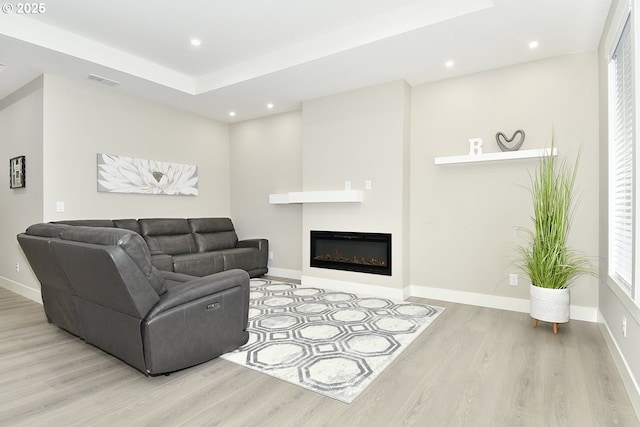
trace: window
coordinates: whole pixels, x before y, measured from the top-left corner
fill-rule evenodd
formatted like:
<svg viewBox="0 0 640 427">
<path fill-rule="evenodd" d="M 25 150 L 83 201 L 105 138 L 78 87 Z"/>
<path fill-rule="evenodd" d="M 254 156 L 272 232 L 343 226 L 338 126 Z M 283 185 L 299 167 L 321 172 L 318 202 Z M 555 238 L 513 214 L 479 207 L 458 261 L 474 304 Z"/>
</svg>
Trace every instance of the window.
<svg viewBox="0 0 640 427">
<path fill-rule="evenodd" d="M 609 146 L 609 172 L 610 176 L 609 203 L 610 215 L 609 226 L 610 246 L 609 263 L 609 275 L 628 294 L 633 298 L 634 284 L 633 276 L 634 254 L 634 141 L 634 103 L 633 48 L 630 16 L 628 16 L 609 62 L 609 109 L 610 113 L 609 126 L 610 135 Z"/>
</svg>

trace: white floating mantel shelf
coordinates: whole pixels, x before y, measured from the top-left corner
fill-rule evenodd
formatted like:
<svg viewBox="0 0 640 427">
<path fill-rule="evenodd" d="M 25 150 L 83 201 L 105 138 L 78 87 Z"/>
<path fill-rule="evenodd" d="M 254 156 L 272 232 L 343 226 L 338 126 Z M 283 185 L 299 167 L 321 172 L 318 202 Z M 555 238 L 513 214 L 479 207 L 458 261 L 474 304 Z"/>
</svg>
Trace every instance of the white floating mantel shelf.
<svg viewBox="0 0 640 427">
<path fill-rule="evenodd" d="M 362 202 L 363 199 L 362 190 L 341 190 L 339 191 L 319 191 L 293 192 L 278 194 L 269 194 L 269 204 L 288 204 L 311 203 L 333 203 L 356 202 Z"/>
<path fill-rule="evenodd" d="M 537 149 L 513 151 L 500 152 L 479 154 L 475 155 L 464 155 L 440 157 L 436 157 L 433 162 L 437 165 L 468 163 L 494 161 L 521 159 L 537 158 L 551 155 L 551 148 L 545 148 L 543 149 Z M 557 157 L 557 148 L 553 148 L 553 155 Z"/>
</svg>

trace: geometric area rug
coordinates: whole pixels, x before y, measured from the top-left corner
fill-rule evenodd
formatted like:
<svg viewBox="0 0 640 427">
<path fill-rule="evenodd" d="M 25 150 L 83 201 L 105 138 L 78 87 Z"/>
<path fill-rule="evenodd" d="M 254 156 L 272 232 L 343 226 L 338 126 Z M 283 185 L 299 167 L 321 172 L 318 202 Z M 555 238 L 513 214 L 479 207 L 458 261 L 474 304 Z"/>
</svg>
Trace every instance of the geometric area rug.
<svg viewBox="0 0 640 427">
<path fill-rule="evenodd" d="M 251 279 L 248 332 L 250 336 L 248 343 L 232 352 L 219 357 L 319 393 L 349 404 L 424 330 L 443 312 L 444 308 L 408 302 L 400 302 L 378 297 L 363 297 L 350 293 L 262 279 Z"/>
</svg>

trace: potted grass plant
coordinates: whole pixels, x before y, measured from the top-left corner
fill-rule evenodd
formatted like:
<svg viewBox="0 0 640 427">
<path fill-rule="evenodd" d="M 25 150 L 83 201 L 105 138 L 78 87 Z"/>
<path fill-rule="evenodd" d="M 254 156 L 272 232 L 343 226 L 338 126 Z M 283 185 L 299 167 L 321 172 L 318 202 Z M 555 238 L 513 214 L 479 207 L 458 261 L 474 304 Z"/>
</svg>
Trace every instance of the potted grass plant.
<svg viewBox="0 0 640 427">
<path fill-rule="evenodd" d="M 535 328 L 539 320 L 554 323 L 554 333 L 558 333 L 558 324 L 569 322 L 570 287 L 581 274 L 594 274 L 595 270 L 588 258 L 571 249 L 567 243 L 576 201 L 575 182 L 579 156 L 573 166 L 564 160 L 558 164 L 553 154 L 555 147 L 555 138 L 552 139 L 551 155 L 541 157 L 535 175 L 531 177 L 531 192 L 534 210 L 532 218 L 534 225 L 533 229 L 521 228 L 527 235 L 527 243 L 519 247 L 521 266 L 531 280 L 530 293 L 531 315 Z"/>
</svg>

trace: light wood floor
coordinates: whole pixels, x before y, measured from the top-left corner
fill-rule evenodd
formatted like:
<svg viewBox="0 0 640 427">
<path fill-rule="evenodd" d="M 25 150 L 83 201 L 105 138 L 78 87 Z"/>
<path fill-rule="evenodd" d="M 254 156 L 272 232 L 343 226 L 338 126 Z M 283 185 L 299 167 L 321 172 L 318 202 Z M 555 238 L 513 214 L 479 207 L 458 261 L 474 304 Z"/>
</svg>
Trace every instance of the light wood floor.
<svg viewBox="0 0 640 427">
<path fill-rule="evenodd" d="M 464 305 L 412 299 L 446 307 L 446 311 L 423 333 L 350 405 L 345 404 L 220 359 L 167 376 L 147 377 L 116 359 L 47 323 L 40 305 L 0 287 L 0 425 L 51 426 L 420 426 L 635 426 L 639 425 L 597 324 L 574 321 L 562 326 L 557 336 L 552 333 L 551 325 L 542 323 L 533 330 L 528 315 Z"/>
</svg>

